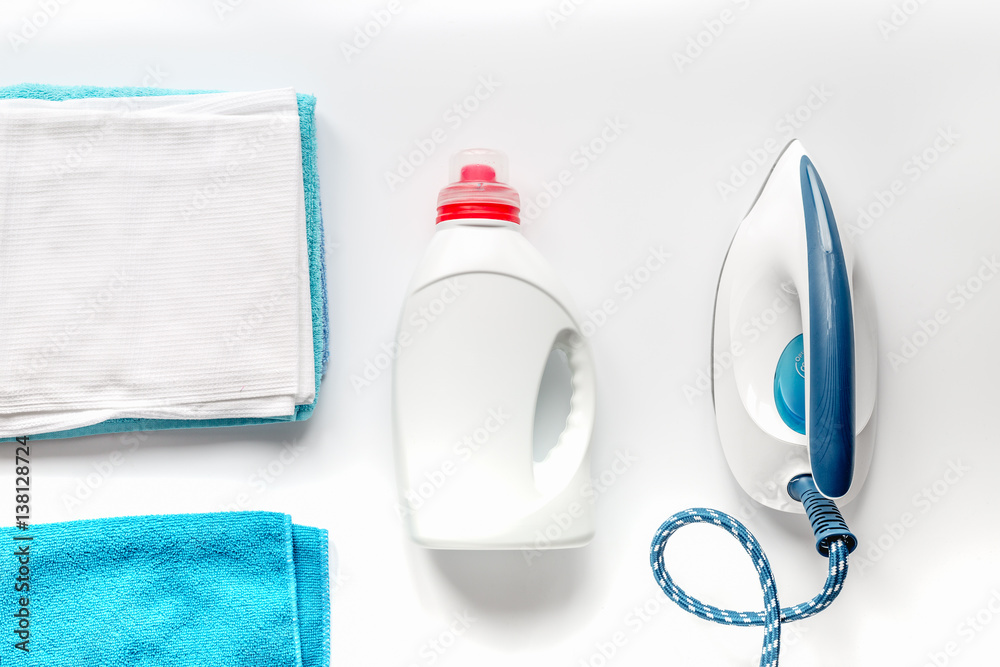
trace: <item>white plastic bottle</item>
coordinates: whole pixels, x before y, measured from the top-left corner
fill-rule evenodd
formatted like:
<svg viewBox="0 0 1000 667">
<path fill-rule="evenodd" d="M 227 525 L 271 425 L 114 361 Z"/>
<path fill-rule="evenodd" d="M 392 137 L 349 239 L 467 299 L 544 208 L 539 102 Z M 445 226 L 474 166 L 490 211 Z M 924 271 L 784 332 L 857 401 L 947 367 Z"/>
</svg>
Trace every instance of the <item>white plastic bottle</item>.
<svg viewBox="0 0 1000 667">
<path fill-rule="evenodd" d="M 436 231 L 409 287 L 401 318 L 393 386 L 394 440 L 402 509 L 414 541 L 426 547 L 460 549 L 539 549 L 581 546 L 590 541 L 594 532 L 589 446 L 593 428 L 596 397 L 592 357 L 565 290 L 537 250 L 522 237 L 518 221 L 519 197 L 508 184 L 506 157 L 498 152 L 475 148 L 456 154 L 451 161 L 451 185 L 440 191 Z M 534 416 L 541 378 L 552 349 L 564 350 L 572 375 L 571 410 L 559 439 L 542 461 L 533 461 Z"/>
</svg>

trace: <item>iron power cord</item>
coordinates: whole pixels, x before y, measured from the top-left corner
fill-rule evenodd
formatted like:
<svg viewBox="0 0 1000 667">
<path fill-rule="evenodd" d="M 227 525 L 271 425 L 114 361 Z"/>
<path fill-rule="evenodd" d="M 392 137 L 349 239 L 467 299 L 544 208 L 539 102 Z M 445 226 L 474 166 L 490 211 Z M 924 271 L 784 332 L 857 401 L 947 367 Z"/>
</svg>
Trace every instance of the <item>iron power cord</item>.
<svg viewBox="0 0 1000 667">
<path fill-rule="evenodd" d="M 787 490 L 793 499 L 802 502 L 814 532 L 817 552 L 829 558 L 828 576 L 822 592 L 809 601 L 792 607 L 780 608 L 775 580 L 768 560 L 757 540 L 740 521 L 722 512 L 705 508 L 694 508 L 674 514 L 661 525 L 652 541 L 650 559 L 655 579 L 665 594 L 682 608 L 704 619 L 723 624 L 738 626 L 763 626 L 765 630 L 760 667 L 777 667 L 779 659 L 781 624 L 810 617 L 829 606 L 840 593 L 848 571 L 848 556 L 857 546 L 857 539 L 849 530 L 834 502 L 819 493 L 810 475 L 802 475 L 790 480 Z M 707 523 L 726 529 L 737 539 L 753 560 L 763 593 L 764 610 L 746 612 L 721 609 L 695 599 L 674 583 L 663 562 L 666 542 L 679 528 L 693 523 Z"/>
</svg>

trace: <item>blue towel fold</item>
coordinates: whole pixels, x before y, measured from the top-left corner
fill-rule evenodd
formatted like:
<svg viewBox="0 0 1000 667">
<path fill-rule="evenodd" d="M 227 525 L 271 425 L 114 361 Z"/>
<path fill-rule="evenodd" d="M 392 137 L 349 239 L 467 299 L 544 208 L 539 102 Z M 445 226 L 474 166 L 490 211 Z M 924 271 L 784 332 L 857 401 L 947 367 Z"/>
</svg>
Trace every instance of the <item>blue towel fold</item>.
<svg viewBox="0 0 1000 667">
<path fill-rule="evenodd" d="M 306 220 L 306 229 L 310 274 L 316 390 L 316 399 L 312 404 L 296 406 L 295 414 L 291 417 L 210 419 L 196 420 L 120 418 L 109 420 L 86 427 L 41 434 L 32 434 L 33 439 L 67 438 L 93 434 L 201 427 L 236 426 L 303 420 L 312 415 L 318 399 L 321 379 L 327 366 L 329 355 L 329 312 L 328 308 L 323 223 L 319 192 L 314 113 L 316 98 L 310 95 L 297 94 L 300 125 Z M 85 98 L 139 97 L 220 92 L 211 90 L 184 90 L 132 87 L 59 86 L 42 84 L 21 84 L 0 88 L 0 99 L 26 98 L 56 101 Z M 11 441 L 11 437 L 0 441 Z"/>
<path fill-rule="evenodd" d="M 5 545 L 0 561 L 0 579 L 3 583 L 2 632 L 4 665 L 57 667 L 176 667 L 327 667 L 329 663 L 329 585 L 327 531 L 293 524 L 287 515 L 264 512 L 229 513 L 127 517 L 36 525 L 27 530 L 0 529 Z"/>
</svg>

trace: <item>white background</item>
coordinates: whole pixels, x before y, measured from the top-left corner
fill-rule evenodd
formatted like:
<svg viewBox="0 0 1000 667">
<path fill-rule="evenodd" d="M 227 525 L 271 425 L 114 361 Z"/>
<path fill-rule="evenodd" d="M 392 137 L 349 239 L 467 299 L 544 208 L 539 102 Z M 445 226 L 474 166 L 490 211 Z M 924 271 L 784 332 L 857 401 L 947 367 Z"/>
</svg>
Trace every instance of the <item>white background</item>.
<svg viewBox="0 0 1000 667">
<path fill-rule="evenodd" d="M 892 33 L 893 2 L 586 2 L 553 25 L 558 3 L 403 1 L 390 23 L 348 60 L 343 50 L 385 2 L 111 2 L 68 0 L 36 32 L 26 27 L 45 2 L 5 0 L 0 17 L 0 81 L 246 90 L 288 86 L 317 95 L 319 157 L 327 235 L 332 352 L 316 415 L 306 424 L 94 438 L 40 444 L 33 448 L 34 521 L 43 522 L 130 514 L 216 511 L 231 506 L 288 512 L 298 522 L 328 528 L 340 562 L 332 600 L 333 665 L 540 665 L 756 665 L 762 631 L 715 626 L 682 612 L 656 589 L 647 562 L 648 541 L 663 518 L 689 506 L 712 506 L 741 516 L 764 544 L 786 605 L 816 594 L 826 573 L 802 518 L 752 508 L 721 457 L 710 395 L 684 396 L 709 367 L 711 321 L 717 277 L 728 243 L 774 158 L 742 165 L 770 139 L 785 144 L 790 113 L 825 182 L 842 228 L 856 225 L 858 253 L 873 277 L 880 332 L 879 411 L 875 460 L 864 492 L 844 512 L 861 541 L 842 597 L 826 613 L 785 629 L 785 665 L 976 665 L 994 663 L 1000 641 L 1000 578 L 996 502 L 1000 279 L 988 281 L 960 309 L 954 291 L 1000 250 L 996 197 L 1000 104 L 1000 5 L 982 2 L 901 2 Z M 388 372 L 357 392 L 351 383 L 392 339 L 406 284 L 433 231 L 435 196 L 446 181 L 448 155 L 471 145 L 506 150 L 514 183 L 527 203 L 565 168 L 574 180 L 523 232 L 559 272 L 583 313 L 613 298 L 619 310 L 591 337 L 601 382 L 593 471 L 599 475 L 623 451 L 636 460 L 598 499 L 598 536 L 588 548 L 546 554 L 528 565 L 521 552 L 430 552 L 410 544 L 396 515 Z M 755 574 L 736 542 L 705 526 L 679 533 L 670 549 L 672 570 L 691 594 L 745 610 L 760 607 Z M 447 139 L 393 192 L 384 176 L 438 127 Z M 615 293 L 615 284 L 643 263 L 652 245 L 673 256 L 631 299 Z M 582 173 L 572 156 L 616 117 L 627 127 Z M 481 76 L 500 83 L 457 128 L 444 114 L 475 91 Z M 948 319 L 905 364 L 890 359 L 941 308 Z M 865 230 L 857 226 L 859 207 L 869 208 L 897 178 L 906 188 Z M 909 164 L 948 129 L 958 138 L 924 171 Z M 742 166 L 753 174 L 724 198 L 718 188 Z M 476 619 L 457 639 L 448 630 L 457 613 Z M 685 64 L 675 58 L 700 38 L 704 46 Z M 951 464 L 968 468 L 952 485 L 943 480 Z M 270 465 L 281 473 L 264 484 L 255 474 Z M 599 653 L 618 634 L 619 644 L 610 660 Z M 292 442 L 292 463 L 274 463 Z M 645 605 L 653 612 L 640 622 L 632 609 Z M 15 49 L 9 35 L 32 35 Z M 728 8 L 729 25 L 712 23 Z M 435 653 L 433 640 L 452 645 Z"/>
</svg>

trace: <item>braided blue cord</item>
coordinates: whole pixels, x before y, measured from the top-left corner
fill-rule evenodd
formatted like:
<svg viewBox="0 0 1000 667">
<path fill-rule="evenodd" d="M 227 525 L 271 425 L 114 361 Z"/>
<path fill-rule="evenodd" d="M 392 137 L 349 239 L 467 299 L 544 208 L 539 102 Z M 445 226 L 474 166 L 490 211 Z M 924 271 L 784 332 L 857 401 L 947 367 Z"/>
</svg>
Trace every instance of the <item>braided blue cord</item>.
<svg viewBox="0 0 1000 667">
<path fill-rule="evenodd" d="M 765 632 L 760 663 L 760 667 L 777 667 L 779 659 L 781 623 L 796 621 L 813 616 L 831 604 L 841 591 L 848 569 L 848 548 L 844 541 L 838 540 L 830 544 L 828 577 L 822 592 L 808 602 L 791 607 L 780 608 L 775 580 L 768 560 L 757 540 L 740 521 L 722 512 L 705 508 L 693 508 L 673 515 L 660 526 L 651 544 L 650 561 L 657 582 L 666 595 L 684 609 L 704 619 L 723 624 L 739 626 L 764 626 Z M 726 529 L 736 538 L 751 557 L 757 570 L 764 598 L 764 611 L 747 612 L 727 610 L 705 604 L 692 597 L 673 582 L 663 562 L 665 543 L 679 528 L 693 523 L 706 523 Z"/>
</svg>

